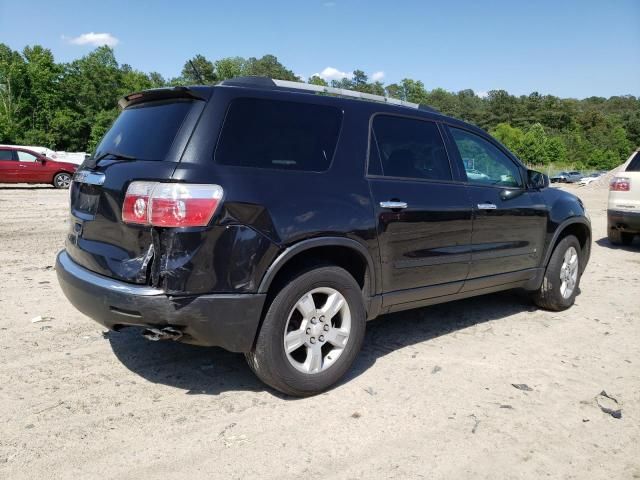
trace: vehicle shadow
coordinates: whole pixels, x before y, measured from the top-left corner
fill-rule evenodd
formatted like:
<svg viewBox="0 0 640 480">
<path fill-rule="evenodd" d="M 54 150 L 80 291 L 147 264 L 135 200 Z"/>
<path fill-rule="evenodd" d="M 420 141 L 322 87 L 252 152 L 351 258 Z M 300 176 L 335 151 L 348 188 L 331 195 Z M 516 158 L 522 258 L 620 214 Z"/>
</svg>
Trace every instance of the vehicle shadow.
<svg viewBox="0 0 640 480">
<path fill-rule="evenodd" d="M 636 235 L 634 239 L 630 245 L 615 245 L 610 242 L 606 236 L 594 242 L 599 245 L 599 246 L 615 250 L 621 250 L 633 252 L 638 252 L 640 249 L 640 235 Z"/>
<path fill-rule="evenodd" d="M 294 399 L 268 388 L 258 380 L 250 370 L 241 354 L 231 353 L 219 348 L 193 346 L 170 341 L 150 342 L 141 336 L 142 329 L 132 327 L 121 331 L 104 333 L 116 356 L 126 368 L 152 382 L 171 386 L 185 390 L 187 394 L 217 395 L 227 391 L 268 391 L 279 398 Z M 525 311 L 532 311 L 536 309 L 524 292 L 513 291 L 499 293 L 386 315 L 368 323 L 363 348 L 350 371 L 340 383 L 345 383 L 358 376 L 374 365 L 377 359 L 389 353 L 473 326 Z"/>
</svg>

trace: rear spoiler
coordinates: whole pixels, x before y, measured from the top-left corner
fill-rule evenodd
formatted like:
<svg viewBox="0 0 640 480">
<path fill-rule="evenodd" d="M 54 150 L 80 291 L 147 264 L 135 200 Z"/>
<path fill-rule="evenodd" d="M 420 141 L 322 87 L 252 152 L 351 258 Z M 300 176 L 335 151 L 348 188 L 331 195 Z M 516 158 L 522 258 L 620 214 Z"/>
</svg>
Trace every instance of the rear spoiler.
<svg viewBox="0 0 640 480">
<path fill-rule="evenodd" d="M 118 105 L 123 109 L 139 103 L 162 100 L 177 99 L 188 99 L 206 101 L 210 95 L 211 89 L 206 87 L 188 87 L 179 86 L 173 87 L 146 90 L 139 92 L 132 93 L 122 98 L 118 101 Z"/>
</svg>

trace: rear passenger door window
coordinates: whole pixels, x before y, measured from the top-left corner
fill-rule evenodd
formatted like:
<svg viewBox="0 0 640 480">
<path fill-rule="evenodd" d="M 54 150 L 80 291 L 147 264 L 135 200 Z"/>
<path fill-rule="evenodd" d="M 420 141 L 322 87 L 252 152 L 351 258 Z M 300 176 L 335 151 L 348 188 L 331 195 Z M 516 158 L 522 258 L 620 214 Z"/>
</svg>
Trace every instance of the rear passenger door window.
<svg viewBox="0 0 640 480">
<path fill-rule="evenodd" d="M 15 160 L 14 155 L 12 150 L 0 150 L 0 161 L 13 161 Z"/>
<path fill-rule="evenodd" d="M 216 162 L 225 165 L 274 169 L 323 172 L 329 168 L 336 147 L 342 120 L 342 111 L 335 107 L 315 104 L 251 98 L 239 98 L 232 101 L 227 112 L 215 155 Z"/>
<path fill-rule="evenodd" d="M 480 185 L 491 185 L 505 187 L 523 187 L 520 169 L 502 152 L 494 145 L 479 136 L 465 130 L 449 127 L 450 131 L 460 154 L 469 183 Z"/>
<path fill-rule="evenodd" d="M 452 174 L 443 139 L 436 123 L 429 121 L 389 115 L 376 115 L 372 124 L 370 151 L 368 171 L 369 175 L 382 175 L 390 177 L 425 180 L 452 181 Z"/>
</svg>

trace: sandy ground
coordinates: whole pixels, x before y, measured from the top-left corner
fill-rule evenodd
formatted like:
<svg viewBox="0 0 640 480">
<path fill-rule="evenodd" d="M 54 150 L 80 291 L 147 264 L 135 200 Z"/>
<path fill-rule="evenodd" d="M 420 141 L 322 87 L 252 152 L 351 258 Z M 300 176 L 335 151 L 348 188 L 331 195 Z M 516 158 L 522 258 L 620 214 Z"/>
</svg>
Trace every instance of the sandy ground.
<svg viewBox="0 0 640 480">
<path fill-rule="evenodd" d="M 524 295 L 509 292 L 391 315 L 369 323 L 364 349 L 347 379 L 328 393 L 304 400 L 287 399 L 265 388 L 249 371 L 242 356 L 215 349 L 146 341 L 134 330 L 106 334 L 99 326 L 73 309 L 59 289 L 53 265 L 67 228 L 67 193 L 50 188 L 0 185 L 0 479 L 39 478 L 377 478 L 640 478 L 640 241 L 628 248 L 612 248 L 605 238 L 606 189 L 576 189 L 588 206 L 594 222 L 594 251 L 575 306 L 562 314 L 536 310 Z M 618 400 L 623 416 L 618 420 L 600 410 L 595 399 L 602 390 Z M 532 391 L 517 390 L 511 384 L 527 384 Z M 39 315 L 44 321 L 31 323 Z"/>
</svg>

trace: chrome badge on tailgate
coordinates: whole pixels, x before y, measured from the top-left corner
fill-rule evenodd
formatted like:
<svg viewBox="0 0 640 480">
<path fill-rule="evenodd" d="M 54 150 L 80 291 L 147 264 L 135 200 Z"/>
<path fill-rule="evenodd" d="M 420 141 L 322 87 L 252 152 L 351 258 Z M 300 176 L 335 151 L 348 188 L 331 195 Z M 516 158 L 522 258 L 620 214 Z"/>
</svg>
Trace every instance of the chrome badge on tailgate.
<svg viewBox="0 0 640 480">
<path fill-rule="evenodd" d="M 73 181 L 81 183 L 100 186 L 104 184 L 105 180 L 105 174 L 100 172 L 95 172 L 84 170 L 79 170 L 74 174 Z"/>
</svg>

